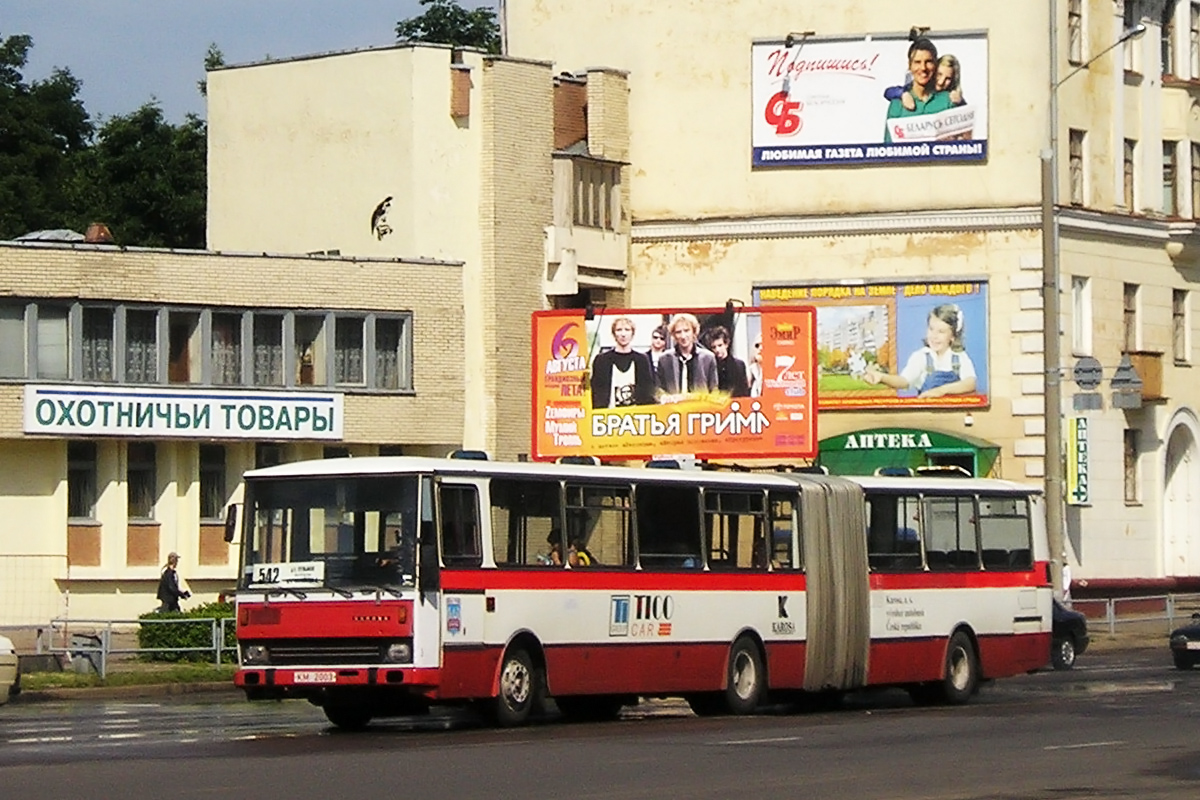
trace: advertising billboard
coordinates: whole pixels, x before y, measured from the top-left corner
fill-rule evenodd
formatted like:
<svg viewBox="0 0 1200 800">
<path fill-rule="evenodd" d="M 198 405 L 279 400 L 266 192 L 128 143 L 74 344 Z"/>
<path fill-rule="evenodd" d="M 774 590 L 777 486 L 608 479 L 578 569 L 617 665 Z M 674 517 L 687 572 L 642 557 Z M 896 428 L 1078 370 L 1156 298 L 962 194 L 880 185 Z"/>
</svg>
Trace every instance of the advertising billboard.
<svg viewBox="0 0 1200 800">
<path fill-rule="evenodd" d="M 765 308 L 777 303 L 796 303 L 815 307 L 817 318 L 818 402 L 821 409 L 920 407 L 982 407 L 988 405 L 987 282 L 967 279 L 942 282 L 852 282 L 763 287 L 755 288 L 755 302 Z"/>
<path fill-rule="evenodd" d="M 781 42 L 757 42 L 752 45 L 752 162 L 754 166 L 819 166 L 837 164 L 880 164 L 914 162 L 984 161 L 987 157 L 988 123 L 988 42 L 986 33 L 914 33 L 834 38 L 800 37 Z"/>
<path fill-rule="evenodd" d="M 539 311 L 533 315 L 533 414 L 532 453 L 535 460 L 587 455 L 612 461 L 686 456 L 698 458 L 741 457 L 812 457 L 817 449 L 814 386 L 816 314 L 812 308 L 792 305 L 770 308 L 594 310 Z"/>
</svg>

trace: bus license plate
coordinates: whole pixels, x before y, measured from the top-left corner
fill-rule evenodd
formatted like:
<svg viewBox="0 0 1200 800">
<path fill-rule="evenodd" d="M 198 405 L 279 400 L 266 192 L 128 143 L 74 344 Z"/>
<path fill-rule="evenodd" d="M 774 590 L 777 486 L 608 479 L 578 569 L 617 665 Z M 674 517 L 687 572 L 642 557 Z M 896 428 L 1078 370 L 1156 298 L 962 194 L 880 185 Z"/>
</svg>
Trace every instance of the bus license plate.
<svg viewBox="0 0 1200 800">
<path fill-rule="evenodd" d="M 321 684 L 336 683 L 336 671 L 299 671 L 293 674 L 295 683 L 316 684 Z"/>
</svg>

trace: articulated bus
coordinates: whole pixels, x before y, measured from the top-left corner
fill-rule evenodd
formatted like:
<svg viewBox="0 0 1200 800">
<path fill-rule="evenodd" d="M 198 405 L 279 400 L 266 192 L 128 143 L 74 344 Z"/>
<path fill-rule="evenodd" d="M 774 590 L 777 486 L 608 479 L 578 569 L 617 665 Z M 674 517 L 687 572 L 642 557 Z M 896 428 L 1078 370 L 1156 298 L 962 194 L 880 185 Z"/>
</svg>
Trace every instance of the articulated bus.
<svg viewBox="0 0 1200 800">
<path fill-rule="evenodd" d="M 827 698 L 865 687 L 904 687 L 918 703 L 966 703 L 982 681 L 1034 671 L 1049 662 L 1051 627 L 1049 557 L 1039 489 L 1000 480 L 940 477 L 857 477 L 394 457 L 302 461 L 247 472 L 237 615 L 240 665 L 234 682 L 252 699 L 308 698 L 338 727 L 363 728 L 372 718 L 422 712 L 432 704 L 475 703 L 498 725 L 520 725 L 550 697 L 567 718 L 609 719 L 640 698 L 683 697 L 697 714 L 744 714 L 767 702 Z"/>
</svg>

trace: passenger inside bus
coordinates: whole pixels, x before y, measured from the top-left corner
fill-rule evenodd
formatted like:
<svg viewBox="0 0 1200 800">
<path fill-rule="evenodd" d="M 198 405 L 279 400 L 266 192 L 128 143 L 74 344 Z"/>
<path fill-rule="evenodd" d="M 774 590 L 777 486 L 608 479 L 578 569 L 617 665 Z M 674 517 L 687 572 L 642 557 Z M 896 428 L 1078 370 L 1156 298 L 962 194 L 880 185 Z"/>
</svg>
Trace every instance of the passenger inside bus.
<svg viewBox="0 0 1200 800">
<path fill-rule="evenodd" d="M 590 566 L 596 563 L 595 558 L 579 538 L 573 537 L 567 551 L 567 563 L 573 567 L 581 567 Z M 548 556 L 538 558 L 541 563 L 553 566 L 561 566 L 563 562 L 561 546 L 562 539 L 561 530 L 558 526 L 554 526 L 547 538 L 547 542 L 550 548 Z"/>
</svg>

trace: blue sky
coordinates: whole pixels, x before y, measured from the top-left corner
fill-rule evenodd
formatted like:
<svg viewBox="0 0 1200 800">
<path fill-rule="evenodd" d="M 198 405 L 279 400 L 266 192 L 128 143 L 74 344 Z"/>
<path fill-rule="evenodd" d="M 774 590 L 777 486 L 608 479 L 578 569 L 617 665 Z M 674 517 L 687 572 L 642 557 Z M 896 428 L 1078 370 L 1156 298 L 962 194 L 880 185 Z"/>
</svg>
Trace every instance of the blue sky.
<svg viewBox="0 0 1200 800">
<path fill-rule="evenodd" d="M 205 105 L 196 83 L 204 78 L 203 63 L 208 46 L 216 42 L 228 64 L 392 44 L 396 22 L 423 13 L 418 0 L 0 0 L 0 40 L 16 34 L 30 34 L 34 44 L 23 76 L 27 82 L 47 78 L 55 67 L 68 68 L 83 84 L 80 96 L 93 118 L 125 114 L 156 98 L 169 122 L 180 123 L 188 111 L 205 117 Z M 461 0 L 460 5 L 469 8 L 497 3 L 484 0 Z"/>
</svg>

